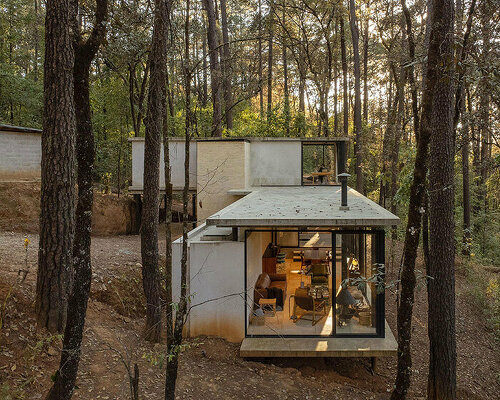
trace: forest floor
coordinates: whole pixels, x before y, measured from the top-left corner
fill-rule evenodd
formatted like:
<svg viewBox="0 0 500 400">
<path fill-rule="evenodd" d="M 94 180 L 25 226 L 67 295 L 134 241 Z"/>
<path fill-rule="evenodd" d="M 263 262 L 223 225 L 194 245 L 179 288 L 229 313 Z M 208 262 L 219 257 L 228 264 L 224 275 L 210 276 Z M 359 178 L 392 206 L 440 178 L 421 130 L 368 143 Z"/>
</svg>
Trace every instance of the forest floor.
<svg viewBox="0 0 500 400">
<path fill-rule="evenodd" d="M 152 346 L 142 341 L 140 336 L 143 325 L 144 304 L 140 267 L 140 236 L 93 237 L 92 254 L 94 272 L 79 373 L 74 399 L 130 399 L 127 369 L 137 363 L 140 370 L 140 399 L 163 399 L 164 373 L 157 361 L 161 351 L 161 345 Z M 190 345 L 181 357 L 177 394 L 177 399 L 388 399 L 393 385 L 396 368 L 396 357 L 380 359 L 375 374 L 371 373 L 369 359 L 271 359 L 259 362 L 242 360 L 238 355 L 239 344 L 229 343 L 221 339 L 203 337 L 187 341 Z M 51 384 L 51 375 L 57 370 L 62 338 L 35 331 L 34 307 L 38 235 L 0 231 L 0 316 L 4 325 L 0 329 L 0 399 L 41 399 Z M 500 352 L 485 310 L 491 300 L 486 293 L 486 286 L 498 279 L 495 274 L 485 271 L 479 266 L 463 265 L 460 260 L 457 266 L 457 300 L 456 317 L 458 369 L 458 399 L 497 399 L 500 391 Z M 427 302 L 425 286 L 421 280 L 416 294 L 412 344 L 414 361 L 411 399 L 425 399 L 428 363 Z M 386 297 L 387 321 L 395 334 L 396 328 L 395 294 L 388 291 Z M 24 236 L 31 240 L 28 250 L 29 271 L 24 282 L 17 283 L 18 271 L 25 266 Z M 397 271 L 388 264 L 387 282 L 395 281 Z M 397 242 L 394 259 L 399 261 L 401 248 Z"/>
</svg>

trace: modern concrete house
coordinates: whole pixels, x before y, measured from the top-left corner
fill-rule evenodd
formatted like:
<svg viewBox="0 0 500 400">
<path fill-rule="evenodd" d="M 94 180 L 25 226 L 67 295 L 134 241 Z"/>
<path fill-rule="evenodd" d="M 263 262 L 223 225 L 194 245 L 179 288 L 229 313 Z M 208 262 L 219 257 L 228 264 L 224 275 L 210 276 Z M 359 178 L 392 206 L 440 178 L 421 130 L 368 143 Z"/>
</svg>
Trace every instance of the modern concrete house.
<svg viewBox="0 0 500 400">
<path fill-rule="evenodd" d="M 191 143 L 191 191 L 195 200 L 198 226 L 189 233 L 188 252 L 188 290 L 192 306 L 186 329 L 187 336 L 212 335 L 242 343 L 240 352 L 243 357 L 297 357 L 301 356 L 342 357 L 358 356 L 373 357 L 396 355 L 397 344 L 385 320 L 384 275 L 385 251 L 385 229 L 399 223 L 399 218 L 354 190 L 347 187 L 345 169 L 347 138 L 312 139 L 268 138 L 198 139 Z M 172 139 L 170 145 L 174 189 L 182 189 L 184 163 L 183 140 Z M 142 189 L 143 140 L 132 138 L 133 160 L 132 191 L 139 194 Z M 174 281 L 180 282 L 181 238 L 173 242 Z"/>
</svg>

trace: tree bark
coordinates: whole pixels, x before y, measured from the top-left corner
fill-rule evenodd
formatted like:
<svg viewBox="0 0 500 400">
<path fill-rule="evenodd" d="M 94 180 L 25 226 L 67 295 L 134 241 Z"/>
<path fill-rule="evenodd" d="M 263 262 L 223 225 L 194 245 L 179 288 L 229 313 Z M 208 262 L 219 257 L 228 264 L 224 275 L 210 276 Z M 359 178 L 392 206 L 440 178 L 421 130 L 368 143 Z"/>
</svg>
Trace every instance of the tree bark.
<svg viewBox="0 0 500 400">
<path fill-rule="evenodd" d="M 207 67 L 208 69 L 207 56 L 207 30 L 205 18 L 203 18 L 203 31 L 202 48 L 203 60 L 202 64 L 203 70 L 203 87 L 202 106 L 205 108 L 208 100 L 208 86 L 207 84 L 208 80 Z"/>
<path fill-rule="evenodd" d="M 33 37 L 34 45 L 34 55 L 33 76 L 34 82 L 38 82 L 39 72 L 38 66 L 39 50 L 39 15 L 38 11 L 39 7 L 38 2 L 40 0 L 34 0 L 34 12 L 35 16 L 34 29 L 34 39 Z"/>
<path fill-rule="evenodd" d="M 287 51 L 286 32 L 283 32 L 283 41 L 282 45 L 283 61 L 283 69 L 284 91 L 284 111 L 285 133 L 288 138 L 290 135 L 290 103 L 288 81 L 288 66 Z M 286 11 L 285 13 L 286 5 L 286 0 L 285 0 L 283 4 L 283 15 L 282 13 L 283 21 L 284 26 L 286 22 Z"/>
<path fill-rule="evenodd" d="M 261 120 L 264 116 L 263 89 L 263 69 L 262 46 L 262 13 L 261 0 L 259 0 L 258 3 L 258 78 L 259 82 L 258 86 L 259 92 L 260 116 Z"/>
<path fill-rule="evenodd" d="M 363 88 L 364 86 L 363 93 L 363 119 L 366 125 L 368 122 L 368 99 L 369 95 L 368 90 L 368 66 L 369 44 L 369 17 L 367 17 L 366 23 L 364 31 L 363 54 Z"/>
<path fill-rule="evenodd" d="M 268 46 L 267 85 L 267 122 L 270 123 L 272 114 L 272 89 L 273 67 L 273 46 L 274 34 L 273 36 L 274 28 L 274 0 L 270 0 L 270 6 L 268 18 Z"/>
<path fill-rule="evenodd" d="M 436 70 L 440 59 L 441 38 L 434 31 L 434 25 L 429 22 L 427 26 L 429 30 L 429 45 L 427 53 L 427 64 L 424 72 L 425 76 L 422 97 L 422 110 L 418 135 L 416 135 L 417 141 L 417 149 L 412 183 L 410 189 L 409 207 L 400 277 L 401 290 L 398 308 L 397 324 L 398 338 L 398 367 L 395 387 L 390 400 L 405 399 L 410 385 L 412 361 L 411 354 L 411 336 L 412 330 L 411 326 L 414 300 L 414 291 L 416 283 L 415 270 L 415 263 L 421 228 L 421 217 L 426 189 L 426 182 L 428 155 L 428 150 L 431 134 L 431 116 L 437 76 Z M 411 26 L 406 18 L 407 29 L 411 31 Z M 431 9 L 439 11 L 440 7 L 431 7 Z M 433 19 L 434 10 L 428 18 Z M 447 0 L 434 0 L 440 3 Z"/>
<path fill-rule="evenodd" d="M 388 102 L 386 130 L 385 131 L 382 144 L 382 163 L 380 179 L 379 201 L 379 205 L 385 208 L 386 206 L 386 201 L 388 196 L 390 163 L 391 161 L 389 155 L 390 154 L 392 145 L 394 141 L 398 102 L 398 98 L 397 93 L 394 99 L 392 97 L 392 85 L 390 84 L 389 97 Z M 390 83 L 394 79 L 397 80 L 395 68 L 392 61 L 390 63 Z"/>
<path fill-rule="evenodd" d="M 75 274 L 74 283 L 68 304 L 68 311 L 60 363 L 53 385 L 46 398 L 51 399 L 70 399 L 73 393 L 77 376 L 88 300 L 92 278 L 91 249 L 93 190 L 92 177 L 95 154 L 94 145 L 94 136 L 92 128 L 89 86 L 89 77 L 91 64 L 105 35 L 107 14 L 107 0 L 97 0 L 96 17 L 94 27 L 87 41 L 83 41 L 75 19 L 74 23 L 76 36 L 75 47 L 74 81 L 74 97 L 76 113 L 77 134 L 76 139 L 78 198 L 76 210 L 76 226 L 73 253 L 73 259 Z M 74 1 L 74 7 L 78 8 L 78 2 Z"/>
<path fill-rule="evenodd" d="M 489 1 L 485 0 L 480 3 L 481 39 L 482 39 L 481 76 L 478 86 L 479 96 L 479 121 L 480 147 L 480 174 L 478 183 L 479 187 L 478 206 L 482 207 L 483 211 L 487 211 L 487 203 L 486 182 L 489 175 L 490 133 L 489 125 L 490 103 L 490 92 L 488 72 L 490 68 L 489 61 L 491 50 L 491 13 Z M 484 248 L 484 240 L 480 238 L 481 248 Z"/>
<path fill-rule="evenodd" d="M 338 136 L 338 80 L 338 64 L 337 59 L 336 57 L 333 61 L 334 65 L 334 136 Z M 339 37 L 338 36 L 338 19 L 336 19 L 335 24 L 335 38 Z M 334 47 L 335 45 L 336 47 L 337 43 L 335 40 Z"/>
<path fill-rule="evenodd" d="M 435 73 L 435 81 L 431 121 L 433 131 L 430 144 L 429 196 L 430 230 L 430 255 L 428 269 L 428 302 L 429 306 L 428 321 L 428 329 L 430 349 L 428 384 L 428 399 L 433 400 L 456 399 L 456 349 L 455 326 L 455 253 L 454 230 L 454 157 L 455 151 L 453 129 L 454 61 L 454 0 L 434 0 L 432 22 L 431 43 L 439 43 L 436 53 L 438 61 Z"/>
<path fill-rule="evenodd" d="M 348 88 L 347 63 L 346 46 L 344 24 L 344 20 L 342 16 L 340 18 L 340 30 L 341 40 L 340 38 L 341 46 L 341 59 L 343 78 L 343 131 L 344 137 L 348 137 L 349 133 L 349 111 Z"/>
<path fill-rule="evenodd" d="M 405 18 L 406 34 L 408 45 L 409 60 L 410 64 L 408 68 L 408 77 L 410 84 L 412 103 L 413 128 L 415 137 L 417 138 L 419 130 L 420 122 L 418 103 L 417 84 L 416 86 L 415 75 L 414 63 L 415 57 L 415 49 L 416 47 L 412 27 L 412 23 L 410 14 L 405 1 L 406 0 L 402 0 L 402 5 L 404 17 Z"/>
<path fill-rule="evenodd" d="M 161 301 L 159 275 L 158 229 L 159 219 L 159 201 L 160 197 L 159 176 L 161 143 L 166 105 L 166 87 L 167 71 L 166 67 L 167 51 L 167 9 L 166 0 L 155 0 L 155 7 L 152 46 L 150 56 L 150 76 L 147 113 L 145 122 L 146 128 L 145 132 L 143 210 L 141 233 L 141 247 L 143 286 L 146 299 L 146 314 L 145 339 L 152 342 L 159 342 L 161 338 Z"/>
<path fill-rule="evenodd" d="M 361 94 L 360 79 L 361 81 L 360 70 L 359 41 L 359 33 L 355 8 L 355 4 L 354 0 L 349 0 L 350 22 L 353 49 L 354 67 L 354 86 L 355 94 L 354 117 L 355 144 L 354 149 L 356 161 L 355 160 L 356 182 L 356 190 L 361 193 L 365 193 L 364 186 L 364 180 L 362 168 L 363 160 L 362 129 L 361 100 Z"/>
<path fill-rule="evenodd" d="M 471 212 L 469 162 L 470 144 L 469 130 L 468 126 L 462 126 L 462 149 L 461 153 L 462 159 L 462 183 L 463 205 L 463 220 L 462 255 L 470 256 L 471 250 Z M 457 64 L 458 76 L 457 82 L 458 82 L 455 94 L 455 105 L 453 123 L 454 133 L 455 139 L 459 120 L 465 109 L 465 90 L 464 85 L 465 65 L 465 61 L 468 51 L 468 40 L 471 32 L 473 16 L 476 4 L 476 0 L 472 0 L 469 9 L 466 27 L 460 47 L 456 52 L 461 54 Z M 463 9 L 463 4 L 460 0 L 457 4 L 457 30 L 460 34 L 462 29 Z"/>
<path fill-rule="evenodd" d="M 215 9 L 213 0 L 203 0 L 204 7 L 207 14 L 208 25 L 207 34 L 209 53 L 211 76 L 211 82 L 213 111 L 212 136 L 217 137 L 222 137 L 222 119 L 221 96 L 221 90 L 220 86 L 221 76 L 221 69 L 218 57 L 218 49 L 217 30 Z"/>
<path fill-rule="evenodd" d="M 73 249 L 75 222 L 75 177 L 74 173 L 75 157 L 75 140 L 76 120 L 73 94 L 74 88 L 73 68 L 74 62 L 74 51 L 71 30 L 73 11 L 69 0 L 48 0 L 46 4 L 45 36 L 44 90 L 41 172 L 40 229 L 36 294 L 36 318 L 38 327 L 47 329 L 51 332 L 63 332 L 66 324 L 68 298 L 72 287 Z"/>
<path fill-rule="evenodd" d="M 233 106 L 231 77 L 232 77 L 232 67 L 231 54 L 229 40 L 229 34 L 227 18 L 226 0 L 220 0 L 220 6 L 222 27 L 223 49 L 224 59 L 223 57 L 224 69 L 223 87 L 224 93 L 225 113 L 226 125 L 228 130 L 233 129 L 233 113 L 232 106 Z"/>
<path fill-rule="evenodd" d="M 181 292 L 178 306 L 175 313 L 175 322 L 171 331 L 173 316 L 173 306 L 167 316 L 169 333 L 167 335 L 167 349 L 168 355 L 166 369 L 165 400 L 175 400 L 175 394 L 176 382 L 178 374 L 178 365 L 180 353 L 180 346 L 182 343 L 182 333 L 186 319 L 185 318 L 187 311 L 187 268 L 188 246 L 188 223 L 189 184 L 190 180 L 189 171 L 190 144 L 192 125 L 191 96 L 191 76 L 189 52 L 189 20 L 190 0 L 187 0 L 186 5 L 187 10 L 185 20 L 184 31 L 185 49 L 183 71 L 185 83 L 185 102 L 186 106 L 185 123 L 184 183 L 183 193 L 182 197 L 183 201 L 183 219 L 182 251 L 181 262 Z M 172 290 L 170 285 L 167 295 L 172 305 Z M 171 252 L 170 255 L 170 284 L 172 284 L 171 267 Z"/>
</svg>

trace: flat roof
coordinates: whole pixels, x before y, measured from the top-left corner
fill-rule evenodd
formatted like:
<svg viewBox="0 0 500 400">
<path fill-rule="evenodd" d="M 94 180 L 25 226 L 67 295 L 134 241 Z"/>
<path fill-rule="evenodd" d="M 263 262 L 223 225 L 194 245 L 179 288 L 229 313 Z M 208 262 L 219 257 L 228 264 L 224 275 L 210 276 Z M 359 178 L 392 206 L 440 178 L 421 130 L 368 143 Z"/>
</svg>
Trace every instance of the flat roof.
<svg viewBox="0 0 500 400">
<path fill-rule="evenodd" d="M 15 126 L 13 125 L 0 123 L 0 131 L 7 132 L 31 133 L 39 134 L 43 133 L 41 129 L 32 128 L 28 127 Z"/>
<path fill-rule="evenodd" d="M 296 227 L 350 227 L 391 226 L 397 225 L 401 221 L 398 217 L 353 189 L 348 188 L 348 202 L 349 210 L 340 210 L 341 190 L 340 186 L 284 186 L 280 187 L 261 187 L 206 219 L 206 225 L 253 227 L 275 227 L 279 226 Z"/>
<path fill-rule="evenodd" d="M 308 142 L 319 144 L 326 143 L 347 142 L 351 139 L 347 137 L 298 137 L 294 138 L 286 137 L 194 137 L 189 141 L 194 142 L 226 141 L 239 142 L 237 141 L 254 142 L 267 142 L 265 141 L 274 142 L 291 142 L 295 141 L 299 142 L 310 143 Z M 169 137 L 169 140 L 174 142 L 185 141 L 184 137 Z M 145 137 L 132 137 L 127 140 L 131 142 L 140 141 L 144 141 Z"/>
</svg>

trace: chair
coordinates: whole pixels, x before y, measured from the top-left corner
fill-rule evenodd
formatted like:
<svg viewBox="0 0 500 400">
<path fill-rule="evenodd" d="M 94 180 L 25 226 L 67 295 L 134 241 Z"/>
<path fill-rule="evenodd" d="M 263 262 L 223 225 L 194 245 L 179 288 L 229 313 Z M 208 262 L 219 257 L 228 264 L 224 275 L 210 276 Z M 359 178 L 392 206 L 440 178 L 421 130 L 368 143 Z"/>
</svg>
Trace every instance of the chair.
<svg viewBox="0 0 500 400">
<path fill-rule="evenodd" d="M 283 308 L 286 297 L 287 291 L 287 287 L 286 274 L 271 274 L 263 273 L 259 275 L 259 276 L 255 284 L 254 291 L 254 308 L 257 308 L 259 305 L 259 299 L 263 298 L 266 299 L 272 298 L 276 298 L 277 300 L 276 306 Z"/>
<path fill-rule="evenodd" d="M 329 268 L 327 264 L 311 264 L 311 266 L 309 270 L 309 274 L 311 275 L 311 285 L 328 285 L 329 281 Z"/>
<path fill-rule="evenodd" d="M 313 326 L 316 324 L 324 317 L 328 314 L 326 300 L 322 299 L 316 299 L 309 295 L 309 287 L 301 288 L 299 286 L 296 290 L 294 295 L 290 297 L 289 302 L 293 296 L 294 300 L 293 315 L 290 317 L 295 324 L 299 319 L 311 320 Z M 297 315 L 297 307 L 305 311 L 302 315 Z M 312 319 L 303 317 L 312 311 Z"/>
</svg>

